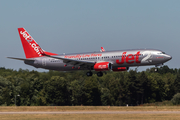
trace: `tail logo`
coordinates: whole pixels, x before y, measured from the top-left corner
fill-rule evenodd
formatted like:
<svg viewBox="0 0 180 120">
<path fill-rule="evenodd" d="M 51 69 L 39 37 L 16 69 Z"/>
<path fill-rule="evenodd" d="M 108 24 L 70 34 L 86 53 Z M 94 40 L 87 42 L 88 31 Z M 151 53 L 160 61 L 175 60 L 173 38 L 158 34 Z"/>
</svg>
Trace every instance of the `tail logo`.
<svg viewBox="0 0 180 120">
<path fill-rule="evenodd" d="M 37 47 L 35 43 L 30 44 L 32 43 L 29 43 L 31 46 L 39 56 L 43 56 L 40 54 L 44 53 L 40 50 L 42 49 L 38 46 Z M 40 51 L 41 51 L 41 52 L 40 53 Z"/>
<path fill-rule="evenodd" d="M 28 33 L 26 30 L 24 32 L 20 31 L 20 33 L 29 44 L 32 48 L 33 50 L 34 48 L 34 51 L 39 55 L 37 56 L 42 56 L 43 51 L 42 50 L 40 47 Z"/>
<path fill-rule="evenodd" d="M 20 34 L 22 34 L 24 38 L 25 38 L 28 43 L 32 42 L 33 40 L 34 39 L 30 36 L 29 36 L 27 32 L 25 30 L 24 32 L 20 31 Z"/>
</svg>

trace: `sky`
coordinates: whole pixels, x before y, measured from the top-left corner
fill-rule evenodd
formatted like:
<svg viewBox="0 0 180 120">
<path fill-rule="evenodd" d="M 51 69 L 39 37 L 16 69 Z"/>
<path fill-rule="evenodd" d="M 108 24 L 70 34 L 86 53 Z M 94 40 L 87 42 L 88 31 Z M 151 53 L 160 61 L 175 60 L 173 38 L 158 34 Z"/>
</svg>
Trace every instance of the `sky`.
<svg viewBox="0 0 180 120">
<path fill-rule="evenodd" d="M 141 48 L 152 48 L 161 50 L 172 56 L 173 59 L 164 64 L 167 65 L 171 68 L 180 68 L 180 55 L 178 54 L 180 50 L 180 0 L 105 0 L 0 0 L 0 52 L 0 67 L 3 67 L 18 70 L 19 68 L 31 70 L 46 71 L 42 69 L 37 69 L 31 66 L 26 65 L 21 61 L 8 59 L 5 57 L 14 57 L 25 58 L 24 53 L 17 29 L 18 28 L 23 26 L 45 51 L 61 54 L 64 53 L 71 53 L 99 51 L 102 45 L 106 51 L 111 50 L 136 49 Z M 150 66 L 148 67 L 139 67 L 138 70 L 144 70 L 155 66 Z"/>
</svg>

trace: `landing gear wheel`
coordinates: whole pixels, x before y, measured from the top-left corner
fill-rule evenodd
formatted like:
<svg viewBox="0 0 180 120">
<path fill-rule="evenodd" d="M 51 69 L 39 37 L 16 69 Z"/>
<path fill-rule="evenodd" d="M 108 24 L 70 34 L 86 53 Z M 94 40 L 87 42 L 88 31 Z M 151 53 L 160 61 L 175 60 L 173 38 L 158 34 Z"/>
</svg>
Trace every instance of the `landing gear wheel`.
<svg viewBox="0 0 180 120">
<path fill-rule="evenodd" d="M 92 72 L 90 71 L 91 72 L 87 72 L 86 75 L 88 76 L 92 76 Z"/>
<path fill-rule="evenodd" d="M 102 72 L 98 72 L 97 75 L 98 77 L 102 77 L 103 75 L 103 73 Z"/>
</svg>

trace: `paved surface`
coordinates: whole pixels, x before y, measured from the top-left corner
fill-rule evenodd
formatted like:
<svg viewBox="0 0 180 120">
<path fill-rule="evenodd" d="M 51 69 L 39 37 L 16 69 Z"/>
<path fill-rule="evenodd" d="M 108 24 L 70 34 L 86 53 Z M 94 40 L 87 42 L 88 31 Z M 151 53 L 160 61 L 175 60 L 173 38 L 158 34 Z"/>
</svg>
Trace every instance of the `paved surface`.
<svg viewBox="0 0 180 120">
<path fill-rule="evenodd" d="M 180 114 L 180 111 L 73 111 L 57 112 L 42 112 L 44 111 L 40 112 L 39 111 L 35 112 L 0 112 L 0 114 Z"/>
</svg>

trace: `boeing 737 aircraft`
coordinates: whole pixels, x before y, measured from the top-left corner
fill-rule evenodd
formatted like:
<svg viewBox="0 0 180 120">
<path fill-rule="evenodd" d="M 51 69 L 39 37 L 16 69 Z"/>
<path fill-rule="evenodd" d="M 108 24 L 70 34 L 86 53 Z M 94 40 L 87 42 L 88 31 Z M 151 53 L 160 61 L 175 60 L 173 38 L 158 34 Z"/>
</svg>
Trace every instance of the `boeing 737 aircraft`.
<svg viewBox="0 0 180 120">
<path fill-rule="evenodd" d="M 26 56 L 26 60 L 25 58 L 20 58 L 8 57 L 8 58 L 25 61 L 24 62 L 25 64 L 33 66 L 37 68 L 42 68 L 52 70 L 63 71 L 84 70 L 88 70 L 87 75 L 88 76 L 92 76 L 92 72 L 90 71 L 94 70 L 97 71 L 97 76 L 102 76 L 104 71 L 110 71 L 108 70 L 117 71 L 125 71 L 129 69 L 129 67 L 144 66 L 151 65 L 155 65 L 156 67 L 168 61 L 172 58 L 171 56 L 166 54 L 160 50 L 150 49 L 142 49 L 126 50 L 110 51 L 106 51 L 101 46 L 101 52 L 78 53 L 74 54 L 64 54 L 60 55 L 53 53 L 47 52 L 43 50 L 24 28 L 18 28 L 18 30 L 22 44 Z"/>
</svg>

